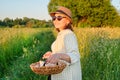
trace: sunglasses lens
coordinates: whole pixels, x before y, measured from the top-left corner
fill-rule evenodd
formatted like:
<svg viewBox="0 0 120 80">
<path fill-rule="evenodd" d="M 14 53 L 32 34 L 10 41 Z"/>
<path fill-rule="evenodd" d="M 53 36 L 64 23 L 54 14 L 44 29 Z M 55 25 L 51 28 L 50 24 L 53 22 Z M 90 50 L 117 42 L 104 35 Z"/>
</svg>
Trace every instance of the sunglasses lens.
<svg viewBox="0 0 120 80">
<path fill-rule="evenodd" d="M 53 16 L 52 18 L 53 22 L 56 18 L 56 16 Z"/>
<path fill-rule="evenodd" d="M 63 17 L 59 16 L 57 18 L 58 21 L 62 20 Z"/>
<path fill-rule="evenodd" d="M 59 16 L 55 17 L 57 16 L 53 16 L 52 19 L 54 22 L 57 18 L 58 21 L 60 21 L 64 18 L 66 17 Z"/>
</svg>

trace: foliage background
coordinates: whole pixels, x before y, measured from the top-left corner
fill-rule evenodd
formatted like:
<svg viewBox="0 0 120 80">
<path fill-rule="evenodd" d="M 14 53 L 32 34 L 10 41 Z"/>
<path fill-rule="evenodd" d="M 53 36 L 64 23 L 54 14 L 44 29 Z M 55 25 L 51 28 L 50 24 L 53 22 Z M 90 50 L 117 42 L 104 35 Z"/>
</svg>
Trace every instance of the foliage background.
<svg viewBox="0 0 120 80">
<path fill-rule="evenodd" d="M 63 0 L 50 0 L 48 7 L 49 12 L 52 12 L 56 10 L 57 8 L 57 6 L 64 6 L 68 8 L 72 11 L 73 15 L 74 26 L 81 27 L 95 27 L 110 26 L 120 26 L 120 15 L 118 15 L 118 13 L 115 8 L 111 5 L 110 0 L 74 0 L 76 1 L 70 0 L 69 1 Z"/>
</svg>

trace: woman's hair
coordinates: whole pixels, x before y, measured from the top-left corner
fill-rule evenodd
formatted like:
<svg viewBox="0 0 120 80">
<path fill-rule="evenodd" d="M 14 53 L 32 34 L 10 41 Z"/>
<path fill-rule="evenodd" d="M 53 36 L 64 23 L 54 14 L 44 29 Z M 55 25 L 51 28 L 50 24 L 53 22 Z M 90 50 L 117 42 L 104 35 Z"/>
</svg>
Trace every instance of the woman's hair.
<svg viewBox="0 0 120 80">
<path fill-rule="evenodd" d="M 73 31 L 73 28 L 72 23 L 70 23 L 63 29 L 71 29 L 69 30 Z M 55 29 L 59 32 L 61 31 L 57 28 Z"/>
</svg>

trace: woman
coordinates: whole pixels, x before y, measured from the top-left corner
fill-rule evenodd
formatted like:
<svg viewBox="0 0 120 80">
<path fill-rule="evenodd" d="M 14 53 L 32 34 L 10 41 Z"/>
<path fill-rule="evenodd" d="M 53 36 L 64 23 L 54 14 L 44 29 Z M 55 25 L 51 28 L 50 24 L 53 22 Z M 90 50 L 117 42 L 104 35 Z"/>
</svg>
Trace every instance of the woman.
<svg viewBox="0 0 120 80">
<path fill-rule="evenodd" d="M 50 51 L 46 52 L 43 56 L 43 58 L 47 58 L 46 62 L 49 63 L 51 63 L 56 64 L 58 61 L 63 60 L 66 62 L 67 66 L 61 73 L 57 74 L 51 75 L 51 80 L 82 80 L 81 70 L 80 61 L 80 56 L 77 42 L 76 37 L 73 31 L 72 26 L 72 19 L 71 12 L 68 8 L 60 6 L 56 12 L 54 12 L 50 13 L 51 18 L 52 16 L 53 23 L 55 27 L 58 32 L 57 38 L 56 39 L 53 43 L 51 47 L 52 51 L 52 52 Z"/>
</svg>

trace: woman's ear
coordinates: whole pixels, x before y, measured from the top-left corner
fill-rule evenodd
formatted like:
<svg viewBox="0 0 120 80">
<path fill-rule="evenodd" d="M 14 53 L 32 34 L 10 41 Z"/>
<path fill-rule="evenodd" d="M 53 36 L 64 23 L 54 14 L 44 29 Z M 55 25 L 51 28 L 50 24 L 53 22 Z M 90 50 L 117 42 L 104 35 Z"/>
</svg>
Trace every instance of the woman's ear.
<svg viewBox="0 0 120 80">
<path fill-rule="evenodd" d="M 69 24 L 70 22 L 68 19 L 66 23 Z"/>
<path fill-rule="evenodd" d="M 66 22 L 68 25 L 70 21 L 67 19 L 66 18 Z"/>
</svg>

